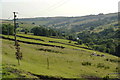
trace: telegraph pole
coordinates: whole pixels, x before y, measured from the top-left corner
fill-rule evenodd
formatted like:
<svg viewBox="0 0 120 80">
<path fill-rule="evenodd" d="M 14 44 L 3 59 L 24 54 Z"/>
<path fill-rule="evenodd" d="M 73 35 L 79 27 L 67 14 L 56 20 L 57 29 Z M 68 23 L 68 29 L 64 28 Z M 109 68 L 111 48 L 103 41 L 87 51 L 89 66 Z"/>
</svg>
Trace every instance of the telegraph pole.
<svg viewBox="0 0 120 80">
<path fill-rule="evenodd" d="M 22 53 L 20 51 L 20 44 L 18 44 L 18 42 L 16 38 L 16 28 L 18 27 L 16 21 L 16 16 L 17 18 L 16 13 L 18 12 L 13 12 L 14 14 L 14 33 L 15 43 L 15 47 L 17 52 L 15 52 L 16 58 L 18 61 L 18 65 L 20 65 L 20 61 L 22 58 Z"/>
<path fill-rule="evenodd" d="M 16 19 L 17 15 L 16 17 L 16 12 L 13 12 L 14 16 L 14 32 L 15 44 L 16 46 L 16 40 L 17 42 L 16 37 Z"/>
</svg>

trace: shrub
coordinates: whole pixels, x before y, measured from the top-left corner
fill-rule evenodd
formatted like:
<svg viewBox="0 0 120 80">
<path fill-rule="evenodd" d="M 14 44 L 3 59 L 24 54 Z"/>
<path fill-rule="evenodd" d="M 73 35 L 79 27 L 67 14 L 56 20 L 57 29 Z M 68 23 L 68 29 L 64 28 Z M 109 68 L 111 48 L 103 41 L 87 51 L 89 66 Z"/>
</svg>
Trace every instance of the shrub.
<svg viewBox="0 0 120 80">
<path fill-rule="evenodd" d="M 116 59 L 104 59 L 107 61 L 119 63 L 120 61 Z"/>
<path fill-rule="evenodd" d="M 56 51 L 49 49 L 40 48 L 39 50 L 42 51 L 44 51 L 56 53 L 61 53 L 63 52 Z"/>
<path fill-rule="evenodd" d="M 107 66 L 105 67 L 103 68 L 105 69 L 109 69 L 111 67 Z"/>
<path fill-rule="evenodd" d="M 105 66 L 103 63 L 99 63 L 98 65 L 97 63 L 97 68 L 102 68 L 107 69 L 111 68 L 109 66 Z"/>
<path fill-rule="evenodd" d="M 71 39 L 70 41 L 67 43 L 71 43 Z"/>
<path fill-rule="evenodd" d="M 88 66 L 91 66 L 91 63 L 89 62 L 82 62 L 82 65 L 86 66 L 90 65 Z"/>
<path fill-rule="evenodd" d="M 108 75 L 104 77 L 103 76 L 103 80 L 109 80 L 109 76 Z"/>
<path fill-rule="evenodd" d="M 78 42 L 77 40 L 78 44 L 82 45 L 82 40 L 78 40 Z"/>
<path fill-rule="evenodd" d="M 102 68 L 106 66 L 102 63 L 98 63 L 100 64 L 97 64 L 97 68 Z"/>
</svg>

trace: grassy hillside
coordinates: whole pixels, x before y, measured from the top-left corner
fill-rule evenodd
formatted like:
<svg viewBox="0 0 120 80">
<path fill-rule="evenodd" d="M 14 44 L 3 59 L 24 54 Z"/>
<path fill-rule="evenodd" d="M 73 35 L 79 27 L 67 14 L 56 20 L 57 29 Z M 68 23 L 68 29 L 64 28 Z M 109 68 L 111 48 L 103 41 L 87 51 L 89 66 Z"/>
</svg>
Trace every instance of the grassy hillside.
<svg viewBox="0 0 120 80">
<path fill-rule="evenodd" d="M 40 76 L 48 77 L 61 78 L 59 77 L 68 78 L 85 78 L 83 79 L 92 78 L 102 78 L 108 76 L 111 78 L 118 78 L 118 61 L 120 62 L 116 56 L 110 55 L 109 54 L 91 50 L 84 49 L 79 47 L 76 47 L 71 45 L 67 45 L 68 43 L 68 41 L 66 40 L 50 38 L 45 37 L 41 37 L 29 35 L 17 34 L 26 37 L 38 38 L 45 41 L 33 40 L 35 39 L 29 39 L 21 37 L 16 38 L 21 41 L 33 42 L 45 44 L 50 44 L 58 46 L 62 46 L 66 47 L 64 49 L 57 47 L 47 46 L 34 44 L 30 44 L 19 42 L 21 49 L 21 51 L 23 55 L 23 59 L 20 61 L 21 65 L 19 66 L 15 57 L 15 48 L 14 43 L 12 40 L 2 39 L 3 44 L 2 45 L 2 54 L 3 74 L 3 78 L 19 78 L 17 77 L 24 78 L 40 78 Z M 51 43 L 47 41 L 54 41 L 61 42 L 63 43 L 57 43 L 53 42 Z M 49 67 L 48 69 L 47 62 L 47 57 L 49 61 Z M 13 36 L 9 36 L 9 37 L 9 38 L 13 38 Z M 8 36 L 7 36 L 3 35 L 1 36 L 8 37 Z M 73 44 L 74 42 L 70 43 Z"/>
<path fill-rule="evenodd" d="M 20 62 L 21 65 L 18 65 L 18 62 L 15 55 L 16 50 L 14 44 L 14 42 L 13 29 L 11 25 L 6 25 L 0 26 L 5 35 L 1 34 L 0 35 L 2 42 L 2 67 L 3 71 L 1 73 L 3 74 L 3 78 L 35 78 L 43 80 L 47 80 L 49 79 L 53 80 L 55 79 L 60 80 L 60 78 L 64 80 L 77 79 L 89 80 L 91 78 L 104 78 L 104 80 L 108 79 L 109 78 L 119 78 L 119 69 L 118 65 L 120 62 L 118 55 L 114 57 L 114 55 L 119 53 L 115 51 L 117 46 L 119 47 L 118 42 L 119 44 L 119 38 L 117 33 L 119 33 L 119 26 L 117 20 L 118 16 L 117 13 L 112 13 L 110 14 L 106 14 L 90 15 L 79 17 L 48 17 L 28 18 L 18 19 L 17 22 L 19 23 L 19 27 L 17 29 L 17 39 L 20 45 L 20 49 L 23 55 L 23 59 Z M 57 35 L 56 37 L 52 35 L 48 37 L 42 36 L 36 36 L 34 35 L 36 34 L 27 32 L 28 33 L 24 34 L 22 33 L 26 30 L 30 31 L 32 28 L 38 26 L 39 28 L 42 24 L 42 27 L 47 27 L 47 28 L 49 32 L 49 28 L 53 28 L 53 30 L 57 31 L 57 30 L 61 33 L 61 37 Z M 1 24 L 10 24 L 14 25 L 12 20 L 3 20 Z M 11 35 L 6 35 L 10 33 L 11 31 Z M 99 51 L 94 51 L 97 50 Z"/>
</svg>

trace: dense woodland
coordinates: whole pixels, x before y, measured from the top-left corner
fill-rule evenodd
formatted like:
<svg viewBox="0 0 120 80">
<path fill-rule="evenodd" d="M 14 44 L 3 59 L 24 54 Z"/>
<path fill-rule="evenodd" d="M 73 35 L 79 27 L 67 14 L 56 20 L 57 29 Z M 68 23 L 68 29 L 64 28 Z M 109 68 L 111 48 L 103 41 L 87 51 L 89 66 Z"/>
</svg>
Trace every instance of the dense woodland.
<svg viewBox="0 0 120 80">
<path fill-rule="evenodd" d="M 119 37 L 118 38 L 118 33 L 120 33 L 120 30 L 114 31 L 114 29 L 112 28 L 108 29 L 106 29 L 98 33 L 94 33 L 86 32 L 87 31 L 78 34 L 79 39 L 81 39 L 84 44 L 85 42 L 86 46 L 87 44 L 89 48 L 90 47 L 92 49 L 97 50 L 103 52 L 109 53 L 115 55 L 120 56 L 116 51 L 118 45 L 118 41 Z"/>
</svg>

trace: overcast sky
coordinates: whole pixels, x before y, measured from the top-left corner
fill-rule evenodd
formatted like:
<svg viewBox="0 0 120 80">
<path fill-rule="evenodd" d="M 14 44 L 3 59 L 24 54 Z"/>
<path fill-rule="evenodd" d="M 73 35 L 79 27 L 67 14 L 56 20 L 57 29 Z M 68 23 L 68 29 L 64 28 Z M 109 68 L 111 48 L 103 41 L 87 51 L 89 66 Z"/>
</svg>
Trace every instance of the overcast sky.
<svg viewBox="0 0 120 80">
<path fill-rule="evenodd" d="M 0 12 L 1 12 L 0 14 L 1 15 L 2 12 L 2 16 L 0 16 L 0 18 L 1 20 L 1 18 L 5 19 L 9 19 L 13 18 L 13 13 L 14 11 L 18 12 L 18 17 L 28 17 L 26 18 L 33 17 L 43 17 L 48 16 L 46 17 L 55 16 L 81 16 L 93 14 L 97 14 L 102 13 L 106 14 L 107 13 L 111 13 L 118 12 L 118 4 L 119 0 L 0 0 Z"/>
</svg>

